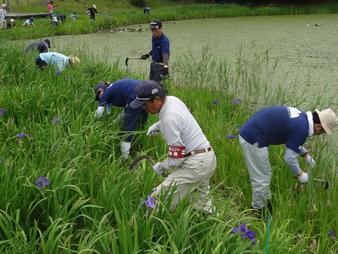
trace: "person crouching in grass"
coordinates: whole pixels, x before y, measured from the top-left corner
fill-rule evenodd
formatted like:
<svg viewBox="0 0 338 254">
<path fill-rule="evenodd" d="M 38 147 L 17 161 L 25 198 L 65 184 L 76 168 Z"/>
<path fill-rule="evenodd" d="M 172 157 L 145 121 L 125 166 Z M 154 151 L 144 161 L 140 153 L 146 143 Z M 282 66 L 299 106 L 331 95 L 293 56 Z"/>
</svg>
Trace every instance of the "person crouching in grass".
<svg viewBox="0 0 338 254">
<path fill-rule="evenodd" d="M 135 88 L 136 94 L 136 98 L 130 105 L 131 108 L 142 108 L 147 112 L 153 114 L 159 114 L 159 121 L 149 127 L 147 134 L 149 137 L 160 132 L 168 144 L 168 156 L 164 161 L 156 163 L 152 169 L 158 175 L 164 174 L 166 170 L 173 169 L 173 172 L 169 174 L 163 182 L 155 188 L 150 197 L 157 198 L 164 193 L 168 197 L 172 195 L 171 209 L 173 210 L 184 197 L 196 194 L 193 205 L 196 210 L 201 210 L 204 214 L 209 215 L 215 211 L 213 204 L 209 196 L 209 180 L 216 168 L 216 156 L 208 140 L 204 134 L 196 120 L 182 101 L 176 97 L 172 96 L 167 96 L 164 89 L 158 82 L 152 80 L 148 80 L 143 82 Z"/>
<path fill-rule="evenodd" d="M 297 179 L 303 184 L 308 182 L 308 173 L 302 171 L 300 167 L 297 159 L 300 154 L 311 169 L 315 166 L 315 162 L 303 145 L 308 137 L 315 136 L 326 133 L 331 135 L 333 130 L 338 124 L 338 119 L 334 111 L 330 109 L 326 109 L 322 111 L 316 110 L 312 112 L 304 112 L 297 108 L 280 105 L 274 105 L 259 110 L 250 118 L 246 122 L 240 130 L 239 142 L 243 151 L 249 174 L 252 188 L 252 207 L 257 215 L 260 216 L 267 200 L 268 212 L 272 213 L 270 186 L 272 171 L 269 160 L 269 146 L 274 145 L 285 145 L 286 149 L 284 159 L 290 170 L 294 174 L 293 178 Z"/>
<path fill-rule="evenodd" d="M 54 52 L 48 52 L 46 53 L 40 53 L 38 57 L 37 57 L 35 61 L 37 66 L 41 69 L 48 65 L 55 66 L 59 69 L 57 70 L 56 75 L 62 74 L 61 73 L 66 66 L 72 66 L 76 64 L 80 63 L 80 59 L 78 57 L 74 56 L 66 56 L 62 54 Z"/>
<path fill-rule="evenodd" d="M 136 108 L 138 109 L 131 108 L 129 104 L 136 98 L 135 88 L 143 81 L 134 79 L 122 79 L 116 81 L 112 83 L 106 82 L 100 82 L 95 86 L 94 91 L 95 95 L 95 99 L 99 104 L 95 115 L 99 118 L 103 115 L 105 107 L 107 113 L 110 114 L 110 106 L 116 106 L 114 107 L 124 108 L 120 114 L 112 123 L 117 123 L 123 119 L 124 121 L 122 131 L 131 134 L 122 140 L 120 147 L 121 149 L 121 156 L 123 159 L 127 159 L 130 153 L 131 146 L 134 135 L 131 133 L 138 129 L 142 129 L 147 121 L 148 117 L 148 113 L 142 108 Z"/>
</svg>

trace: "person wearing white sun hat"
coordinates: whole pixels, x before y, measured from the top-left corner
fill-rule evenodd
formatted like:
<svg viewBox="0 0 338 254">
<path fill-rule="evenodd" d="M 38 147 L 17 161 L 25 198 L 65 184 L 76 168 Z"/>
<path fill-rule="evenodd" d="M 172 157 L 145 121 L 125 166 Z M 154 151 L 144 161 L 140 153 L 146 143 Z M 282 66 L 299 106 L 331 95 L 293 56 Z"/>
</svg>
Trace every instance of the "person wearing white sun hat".
<svg viewBox="0 0 338 254">
<path fill-rule="evenodd" d="M 249 174 L 252 190 L 252 208 L 260 212 L 265 207 L 265 201 L 268 201 L 268 209 L 272 210 L 269 200 L 271 199 L 270 186 L 272 171 L 269 160 L 268 146 L 273 145 L 279 145 L 286 144 L 286 150 L 284 159 L 289 168 L 297 179 L 302 183 L 308 182 L 308 174 L 302 171 L 297 160 L 298 155 L 304 157 L 306 162 L 311 168 L 315 167 L 315 162 L 303 146 L 308 137 L 325 133 L 332 134 L 332 130 L 338 125 L 338 119 L 335 113 L 332 109 L 326 109 L 322 111 L 316 110 L 312 112 L 304 112 L 296 108 L 285 106 L 277 105 L 264 108 L 259 110 L 250 118 L 246 122 L 240 130 L 239 142 L 243 151 Z"/>
</svg>

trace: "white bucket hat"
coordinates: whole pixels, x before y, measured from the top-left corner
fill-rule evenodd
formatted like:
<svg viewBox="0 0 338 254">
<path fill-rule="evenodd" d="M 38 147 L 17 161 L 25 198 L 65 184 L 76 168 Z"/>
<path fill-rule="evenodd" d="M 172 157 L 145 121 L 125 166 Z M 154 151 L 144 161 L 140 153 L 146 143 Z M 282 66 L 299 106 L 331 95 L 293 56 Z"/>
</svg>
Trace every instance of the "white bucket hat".
<svg viewBox="0 0 338 254">
<path fill-rule="evenodd" d="M 336 127 L 338 124 L 338 119 L 335 113 L 332 109 L 326 109 L 322 111 L 320 111 L 316 109 L 315 111 L 316 111 L 320 120 L 322 126 L 326 133 L 331 134 L 332 134 L 332 129 Z"/>
<path fill-rule="evenodd" d="M 2 6 L 3 8 L 7 6 L 6 4 L 2 4 Z"/>
</svg>

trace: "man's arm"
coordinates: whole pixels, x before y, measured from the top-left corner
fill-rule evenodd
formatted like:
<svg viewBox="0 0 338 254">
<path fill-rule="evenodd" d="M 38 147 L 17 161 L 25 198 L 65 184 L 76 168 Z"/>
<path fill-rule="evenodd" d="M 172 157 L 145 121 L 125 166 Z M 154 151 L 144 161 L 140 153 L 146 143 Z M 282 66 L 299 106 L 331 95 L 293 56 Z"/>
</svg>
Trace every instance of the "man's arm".
<svg viewBox="0 0 338 254">
<path fill-rule="evenodd" d="M 169 51 L 170 53 L 169 46 L 169 40 L 165 40 L 162 45 L 162 49 L 163 63 L 165 68 L 168 68 L 169 62 Z"/>
<path fill-rule="evenodd" d="M 169 62 L 169 54 L 168 53 L 164 53 L 163 56 L 163 60 L 164 68 L 168 68 Z"/>
<path fill-rule="evenodd" d="M 286 153 L 285 151 L 284 159 L 287 164 L 289 168 L 294 174 L 295 175 L 299 175 L 303 172 L 300 167 L 298 161 L 297 156 L 298 158 L 298 153 L 297 153 L 291 149 L 290 148 L 286 148 Z"/>
</svg>

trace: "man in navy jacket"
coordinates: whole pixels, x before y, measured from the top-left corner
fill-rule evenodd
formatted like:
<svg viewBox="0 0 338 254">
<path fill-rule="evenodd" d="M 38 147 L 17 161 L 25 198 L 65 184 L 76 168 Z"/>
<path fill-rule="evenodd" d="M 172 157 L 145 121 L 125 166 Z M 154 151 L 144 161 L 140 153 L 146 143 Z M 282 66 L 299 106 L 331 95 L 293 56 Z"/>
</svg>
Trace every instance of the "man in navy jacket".
<svg viewBox="0 0 338 254">
<path fill-rule="evenodd" d="M 151 55 L 152 60 L 150 68 L 150 75 L 149 79 L 159 82 L 166 76 L 169 75 L 168 69 L 169 67 L 169 56 L 170 52 L 169 47 L 169 40 L 164 34 L 162 30 L 162 22 L 158 20 L 154 20 L 150 22 L 150 27 L 152 34 L 152 50 L 147 54 L 142 55 L 140 59 L 144 60 L 148 59 Z"/>
<path fill-rule="evenodd" d="M 136 94 L 135 89 L 141 82 L 141 80 L 131 79 L 121 79 L 123 80 L 118 80 L 112 83 L 106 82 L 102 82 L 98 83 L 94 89 L 96 95 L 96 99 L 99 103 L 96 114 L 99 119 L 103 114 L 106 106 L 106 112 L 110 114 L 110 105 L 124 108 L 124 109 L 115 121 L 116 122 L 121 119 L 124 118 L 123 131 L 128 132 L 135 131 L 139 125 L 142 126 L 147 122 L 148 115 L 144 109 L 142 108 L 135 109 L 130 107 L 129 104 L 136 98 Z M 133 139 L 133 135 L 129 135 L 129 136 L 125 138 L 123 142 L 121 142 L 121 154 L 123 158 L 127 158 L 130 152 L 132 137 Z"/>
<path fill-rule="evenodd" d="M 252 208 L 259 210 L 263 209 L 265 201 L 271 199 L 270 188 L 270 184 L 272 172 L 269 160 L 268 147 L 271 145 L 277 145 L 286 144 L 286 150 L 284 159 L 289 168 L 297 179 L 302 183 L 308 182 L 308 174 L 302 171 L 298 163 L 297 158 L 299 154 L 305 158 L 307 164 L 311 167 L 315 167 L 315 162 L 303 146 L 307 138 L 313 135 L 319 135 L 323 133 L 331 134 L 333 128 L 338 125 L 338 119 L 335 113 L 330 109 L 326 109 L 322 111 L 304 112 L 294 107 L 282 106 L 277 105 L 264 108 L 256 112 L 241 128 L 239 140 L 241 147 L 243 151 L 249 174 L 252 188 Z"/>
</svg>

